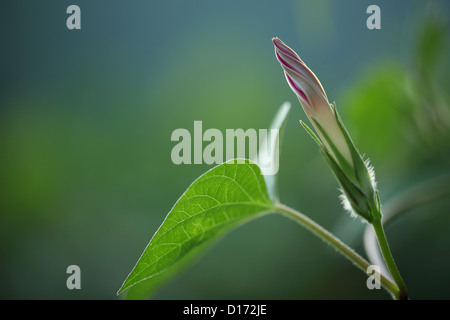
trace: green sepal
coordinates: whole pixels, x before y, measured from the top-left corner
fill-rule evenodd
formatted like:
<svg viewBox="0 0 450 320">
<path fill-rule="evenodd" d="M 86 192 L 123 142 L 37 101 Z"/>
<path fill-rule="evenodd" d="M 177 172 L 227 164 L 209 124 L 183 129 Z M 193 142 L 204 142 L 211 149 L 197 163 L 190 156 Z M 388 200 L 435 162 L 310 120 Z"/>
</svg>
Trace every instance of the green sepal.
<svg viewBox="0 0 450 320">
<path fill-rule="evenodd" d="M 311 119 L 315 122 L 314 123 L 327 142 L 336 158 L 337 161 L 341 168 L 351 180 L 353 180 L 356 184 L 357 180 L 354 171 L 353 167 L 344 157 L 336 147 L 331 139 L 321 125 L 315 119 Z"/>
<path fill-rule="evenodd" d="M 322 153 L 330 166 L 336 178 L 341 186 L 351 205 L 355 212 L 365 219 L 369 222 L 371 222 L 372 218 L 369 204 L 367 202 L 367 198 L 365 194 L 352 182 L 344 172 L 330 153 L 325 150 L 327 149 L 321 149 Z"/>
<path fill-rule="evenodd" d="M 320 148 L 320 149 L 324 149 L 325 148 L 323 144 L 313 131 L 301 120 L 299 120 L 300 124 L 302 125 L 305 130 L 317 144 Z"/>
<path fill-rule="evenodd" d="M 354 174 L 356 178 L 359 183 L 359 185 L 363 192 L 365 194 L 369 197 L 373 197 L 376 192 L 371 179 L 369 171 L 366 165 L 363 160 L 361 155 L 354 144 L 352 139 L 341 118 L 337 110 L 335 105 L 331 105 L 333 110 L 335 113 L 336 120 L 346 141 L 350 151 L 352 158 L 353 162 Z"/>
</svg>

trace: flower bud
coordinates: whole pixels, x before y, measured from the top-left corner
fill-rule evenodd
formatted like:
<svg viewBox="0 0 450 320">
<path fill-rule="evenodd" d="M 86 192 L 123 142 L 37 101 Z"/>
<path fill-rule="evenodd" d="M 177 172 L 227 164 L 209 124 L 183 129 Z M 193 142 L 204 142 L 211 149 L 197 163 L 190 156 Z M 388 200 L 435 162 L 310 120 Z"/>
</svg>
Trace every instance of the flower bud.
<svg viewBox="0 0 450 320">
<path fill-rule="evenodd" d="M 352 157 L 346 141 L 337 122 L 335 113 L 329 102 L 326 94 L 319 80 L 294 51 L 278 38 L 273 38 L 273 42 L 275 47 L 275 54 L 284 71 L 287 82 L 298 98 L 307 116 L 321 139 L 322 143 L 326 146 L 329 153 L 333 155 L 336 161 L 341 162 L 340 159 L 345 159 L 351 166 L 352 162 Z M 332 147 L 328 140 L 331 140 Z"/>
<path fill-rule="evenodd" d="M 302 122 L 303 126 L 318 144 L 342 188 L 346 208 L 351 208 L 353 213 L 357 213 L 369 221 L 379 217 L 379 201 L 372 169 L 362 157 L 354 145 L 352 140 L 337 112 L 336 108 L 329 103 L 327 96 L 319 80 L 294 51 L 278 38 L 273 38 L 276 57 L 283 69 L 287 82 L 298 98 L 307 116 L 314 128 L 318 136 Z"/>
</svg>

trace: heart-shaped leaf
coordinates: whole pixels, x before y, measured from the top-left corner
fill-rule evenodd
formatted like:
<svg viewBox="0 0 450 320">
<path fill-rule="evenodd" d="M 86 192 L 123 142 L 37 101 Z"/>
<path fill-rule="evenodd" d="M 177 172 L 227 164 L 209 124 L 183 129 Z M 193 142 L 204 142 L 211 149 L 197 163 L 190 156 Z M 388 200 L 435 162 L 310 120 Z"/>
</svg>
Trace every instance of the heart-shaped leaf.
<svg viewBox="0 0 450 320">
<path fill-rule="evenodd" d="M 255 218 L 274 211 L 273 206 L 268 194 L 264 178 L 258 166 L 248 160 L 231 160 L 212 169 L 194 181 L 173 207 L 158 230 L 154 235 L 135 266 L 119 290 L 118 294 L 140 282 L 162 274 L 200 246 L 217 238 L 229 230 Z"/>
</svg>

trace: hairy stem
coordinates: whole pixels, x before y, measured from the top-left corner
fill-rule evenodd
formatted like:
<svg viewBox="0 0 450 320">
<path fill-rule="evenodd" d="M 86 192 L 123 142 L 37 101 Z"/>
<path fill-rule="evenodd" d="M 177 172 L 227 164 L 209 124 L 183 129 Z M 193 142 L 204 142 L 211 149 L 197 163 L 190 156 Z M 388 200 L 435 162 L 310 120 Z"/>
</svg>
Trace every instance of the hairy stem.
<svg viewBox="0 0 450 320">
<path fill-rule="evenodd" d="M 306 216 L 296 210 L 282 204 L 277 204 L 275 208 L 277 212 L 282 214 L 294 220 L 334 248 L 357 267 L 365 273 L 370 265 L 368 261 L 362 257 L 351 248 L 331 233 Z M 401 291 L 398 286 L 381 273 L 380 278 L 381 286 L 392 295 L 393 299 L 401 299 Z"/>
</svg>

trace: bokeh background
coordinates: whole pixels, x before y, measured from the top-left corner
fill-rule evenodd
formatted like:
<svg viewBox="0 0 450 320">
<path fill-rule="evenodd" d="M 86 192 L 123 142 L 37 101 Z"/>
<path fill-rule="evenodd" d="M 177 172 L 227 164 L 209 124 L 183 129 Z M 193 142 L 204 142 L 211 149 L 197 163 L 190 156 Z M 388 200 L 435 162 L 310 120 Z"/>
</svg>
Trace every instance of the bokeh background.
<svg viewBox="0 0 450 320">
<path fill-rule="evenodd" d="M 174 165 L 171 161 L 171 132 L 180 127 L 193 132 L 193 120 L 202 120 L 204 129 L 266 128 L 284 100 L 294 103 L 283 140 L 279 176 L 281 200 L 315 219 L 365 256 L 362 237 L 364 225 L 348 216 L 340 206 L 336 181 L 315 146 L 297 121 L 306 119 L 275 58 L 271 38 L 277 36 L 295 49 L 319 77 L 331 101 L 335 101 L 357 145 L 375 166 L 382 203 L 388 203 L 404 190 L 450 172 L 450 120 L 449 1 L 386 1 L 321 0 L 317 1 L 143 1 L 7 1 L 0 2 L 0 297 L 4 299 L 118 299 L 115 294 L 173 204 L 195 178 L 211 167 L 206 165 Z M 155 292 L 154 299 L 388 299 L 386 291 L 366 289 L 366 275 L 297 224 L 276 214 L 253 221 L 226 235 L 191 266 Z M 441 196 L 410 210 L 386 228 L 388 239 L 413 299 L 449 299 L 450 197 Z M 73 3 L 81 7 L 81 30 L 66 29 L 66 8 Z M 81 267 L 81 290 L 66 289 L 66 267 L 75 264 Z M 372 3 L 381 7 L 381 30 L 366 29 L 367 9 Z M 433 189 L 425 188 L 424 196 L 433 197 Z"/>
</svg>

